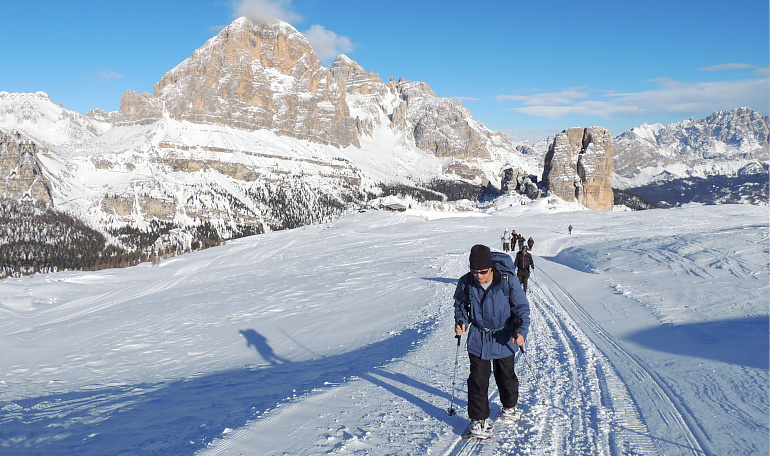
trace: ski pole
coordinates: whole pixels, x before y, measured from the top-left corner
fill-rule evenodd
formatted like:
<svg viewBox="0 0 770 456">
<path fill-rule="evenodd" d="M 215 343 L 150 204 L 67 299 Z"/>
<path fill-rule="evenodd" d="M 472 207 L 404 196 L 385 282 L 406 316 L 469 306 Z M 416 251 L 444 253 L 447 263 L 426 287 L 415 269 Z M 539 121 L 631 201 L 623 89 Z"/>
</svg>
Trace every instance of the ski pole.
<svg viewBox="0 0 770 456">
<path fill-rule="evenodd" d="M 456 335 L 457 343 L 456 356 L 453 375 L 452 380 L 452 390 L 449 409 L 447 411 L 448 415 L 452 416 L 456 414 L 456 412 L 453 406 L 454 395 L 455 389 L 455 383 L 456 375 L 459 359 L 459 350 L 461 338 L 461 335 Z"/>
<path fill-rule="evenodd" d="M 528 366 L 536 381 L 536 383 L 539 383 L 539 379 L 535 371 L 532 367 L 526 356 L 525 349 L 524 351 L 523 345 L 519 347 L 523 358 Z"/>
</svg>

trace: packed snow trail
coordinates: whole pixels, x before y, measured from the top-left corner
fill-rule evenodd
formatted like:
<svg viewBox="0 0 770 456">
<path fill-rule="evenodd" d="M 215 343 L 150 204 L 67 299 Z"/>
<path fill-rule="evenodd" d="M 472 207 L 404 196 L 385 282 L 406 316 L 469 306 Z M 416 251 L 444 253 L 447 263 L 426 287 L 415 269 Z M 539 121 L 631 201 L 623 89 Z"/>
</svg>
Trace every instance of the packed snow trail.
<svg viewBox="0 0 770 456">
<path fill-rule="evenodd" d="M 766 212 L 752 207 L 718 207 L 632 213 L 552 212 L 544 201 L 491 215 L 456 214 L 438 221 L 425 216 L 368 212 L 327 224 L 231 241 L 222 246 L 163 261 L 158 265 L 92 272 L 69 272 L 0 281 L 0 454 L 29 455 L 328 455 L 609 455 L 739 455 L 768 453 L 768 239 Z M 452 295 L 458 278 L 468 270 L 468 251 L 475 242 L 496 245 L 503 226 L 535 235 L 535 266 L 529 294 L 533 320 L 525 356 L 518 355 L 516 370 L 521 382 L 522 423 L 497 430 L 493 440 L 472 446 L 459 438 L 467 426 L 467 354 L 461 346 L 453 417 L 447 414 L 456 349 L 453 327 Z M 569 238 L 565 228 L 569 223 L 577 228 Z M 492 414 L 500 407 L 494 396 Z"/>
<path fill-rule="evenodd" d="M 607 455 L 700 454 L 697 450 L 663 452 L 651 437 L 625 385 L 610 362 L 563 308 L 552 289 L 557 287 L 553 281 L 534 281 L 530 294 L 533 324 L 526 346 L 527 365 L 520 354 L 517 359 L 517 373 L 521 382 L 520 407 L 524 413 L 521 423 L 498 427 L 492 438 L 486 441 L 463 439 L 461 435 L 467 426 L 466 402 L 467 354 L 462 345 L 455 403 L 458 416 L 448 416 L 455 341 L 451 334 L 453 311 L 451 298 L 456 280 L 431 280 L 435 296 L 426 306 L 426 313 L 435 317 L 437 323 L 429 325 L 430 332 L 425 339 L 415 341 L 415 348 L 401 359 L 360 376 L 352 381 L 300 400 L 288 409 L 279 410 L 216 443 L 201 455 L 248 454 L 260 440 L 258 434 L 273 432 L 277 429 L 294 429 L 281 448 L 260 448 L 259 454 L 415 454 L 475 455 L 514 454 L 543 456 L 556 454 L 573 455 Z M 440 269 L 442 277 L 459 277 L 467 267 L 466 254 L 455 254 Z M 325 420 L 318 420 L 318 428 L 312 418 L 295 420 L 301 408 L 339 417 L 339 428 L 329 429 L 324 426 Z M 355 406 L 341 408 L 328 402 L 336 397 L 355 397 Z M 500 406 L 492 389 L 492 417 Z M 382 429 L 387 435 L 376 435 L 376 428 Z M 530 368 L 537 371 L 537 383 Z M 239 436 L 250 436 L 239 442 Z"/>
<path fill-rule="evenodd" d="M 532 311 L 532 326 L 524 355 L 518 355 L 516 369 L 522 385 L 519 406 L 523 411 L 522 422 L 506 426 L 498 426 L 491 441 L 484 442 L 457 440 L 447 455 L 493 454 L 640 455 L 660 454 L 625 387 L 609 361 L 583 332 L 583 322 L 579 325 L 566 313 L 550 289 L 558 287 L 553 280 L 543 284 L 543 262 L 539 261 L 538 280 L 531 280 L 528 296 Z"/>
</svg>

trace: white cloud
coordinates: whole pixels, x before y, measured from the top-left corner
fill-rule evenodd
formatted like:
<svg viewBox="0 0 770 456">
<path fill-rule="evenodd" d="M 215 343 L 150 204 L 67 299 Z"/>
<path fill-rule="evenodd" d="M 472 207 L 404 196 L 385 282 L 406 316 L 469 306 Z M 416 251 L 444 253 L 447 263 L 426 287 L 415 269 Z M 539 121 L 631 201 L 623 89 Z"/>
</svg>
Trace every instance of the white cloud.
<svg viewBox="0 0 770 456">
<path fill-rule="evenodd" d="M 573 103 L 573 100 L 585 98 L 589 96 L 589 92 L 580 91 L 573 89 L 568 89 L 560 92 L 541 93 L 521 96 L 513 95 L 500 95 L 496 97 L 496 101 L 520 101 L 527 106 L 555 106 L 561 104 Z"/>
<path fill-rule="evenodd" d="M 339 36 L 334 32 L 326 29 L 320 25 L 312 25 L 309 30 L 302 32 L 315 51 L 321 61 L 328 61 L 335 58 L 340 54 L 348 53 L 353 50 L 353 45 L 350 39 L 344 36 Z"/>
<path fill-rule="evenodd" d="M 499 132 L 502 132 L 512 143 L 528 142 L 532 143 L 540 140 L 544 140 L 560 132 L 558 130 L 553 129 L 541 130 L 528 130 L 504 129 Z"/>
<path fill-rule="evenodd" d="M 697 69 L 700 71 L 728 71 L 740 69 L 753 69 L 758 68 L 758 66 L 749 64 L 739 63 L 729 63 L 725 64 L 703 67 Z"/>
<path fill-rule="evenodd" d="M 673 114 L 688 116 L 741 107 L 750 107 L 764 114 L 768 112 L 770 100 L 770 81 L 766 78 L 712 82 L 690 83 L 678 81 L 668 78 L 660 78 L 648 81 L 660 84 L 659 88 L 640 92 L 618 93 L 608 91 L 600 98 L 572 103 L 578 98 L 569 96 L 570 91 L 555 92 L 566 96 L 560 98 L 551 93 L 537 94 L 519 97 L 499 96 L 498 101 L 509 100 L 520 101 L 526 106 L 510 110 L 532 116 L 556 119 L 569 115 L 596 116 L 603 118 L 610 118 L 617 115 L 623 116 Z M 532 103 L 540 99 L 542 103 Z"/>
<path fill-rule="evenodd" d="M 277 19 L 289 23 L 301 21 L 303 17 L 291 11 L 291 0 L 237 0 L 233 2 L 234 16 L 239 17 L 244 16 L 254 22 L 262 24 L 268 23 Z"/>
<path fill-rule="evenodd" d="M 662 88 L 672 89 L 684 87 L 688 84 L 687 83 L 675 80 L 671 78 L 667 77 L 663 77 L 661 78 L 657 78 L 645 81 L 645 82 L 658 83 Z"/>
</svg>

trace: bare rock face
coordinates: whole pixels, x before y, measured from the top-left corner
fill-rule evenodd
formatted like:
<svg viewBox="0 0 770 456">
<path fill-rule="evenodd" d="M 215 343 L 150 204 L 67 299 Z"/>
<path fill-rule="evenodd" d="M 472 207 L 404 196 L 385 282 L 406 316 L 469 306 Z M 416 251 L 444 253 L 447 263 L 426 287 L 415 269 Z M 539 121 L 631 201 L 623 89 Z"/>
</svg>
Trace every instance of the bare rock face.
<svg viewBox="0 0 770 456">
<path fill-rule="evenodd" d="M 36 143 L 14 132 L 10 133 L 0 130 L 0 197 L 20 201 L 32 198 L 40 205 L 48 205 L 52 203 L 51 188 L 50 184 L 41 171 L 41 165 L 36 155 L 39 151 Z"/>
<path fill-rule="evenodd" d="M 613 195 L 611 184 L 614 164 L 612 138 L 608 129 L 601 127 L 589 127 L 587 128 L 571 128 L 557 134 L 546 155 L 543 177 L 543 182 L 548 191 L 567 201 L 577 201 L 590 209 L 599 210 L 611 210 L 613 206 Z"/>
<path fill-rule="evenodd" d="M 393 127 L 404 128 L 414 140 L 417 147 L 423 150 L 431 152 L 440 157 L 491 159 L 490 151 L 496 144 L 509 146 L 509 151 L 514 148 L 503 134 L 493 132 L 475 120 L 467 109 L 463 108 L 462 103 L 446 97 L 438 97 L 426 83 L 400 80 L 394 86 L 401 100 L 394 110 L 392 116 Z"/>
<path fill-rule="evenodd" d="M 163 106 L 161 100 L 146 92 L 139 94 L 129 90 L 124 93 L 121 98 L 118 118 L 114 120 L 117 125 L 146 125 L 162 118 L 163 114 Z"/>
<path fill-rule="evenodd" d="M 163 76 L 155 86 L 155 96 L 162 100 L 169 115 L 175 119 L 201 123 L 212 123 L 243 129 L 268 129 L 278 134 L 341 147 L 358 144 L 355 134 L 355 122 L 349 114 L 344 83 L 321 64 L 305 37 L 290 25 L 282 22 L 266 25 L 258 25 L 245 18 L 239 18 L 197 50 L 190 57 Z"/>
<path fill-rule="evenodd" d="M 474 120 L 472 114 L 460 102 L 448 97 L 438 97 L 427 83 L 393 78 L 387 83 L 383 83 L 378 74 L 364 70 L 360 65 L 346 56 L 342 55 L 335 60 L 330 69 L 333 74 L 343 80 L 348 94 L 347 100 L 352 116 L 356 118 L 359 125 L 358 134 L 370 134 L 376 126 L 384 123 L 393 129 L 402 131 L 419 149 L 430 152 L 439 157 L 450 157 L 460 159 L 490 159 L 494 153 L 509 153 L 514 149 L 504 134 L 491 131 L 481 123 Z M 479 171 L 461 174 L 473 178 Z"/>
<path fill-rule="evenodd" d="M 379 119 L 388 112 L 385 106 L 389 98 L 393 97 L 393 90 L 384 84 L 377 73 L 367 71 L 357 63 L 343 54 L 337 57 L 330 68 L 331 73 L 343 81 L 347 92 L 346 100 L 352 117 L 356 119 L 356 135 L 372 135 L 374 128 L 380 124 Z"/>
</svg>

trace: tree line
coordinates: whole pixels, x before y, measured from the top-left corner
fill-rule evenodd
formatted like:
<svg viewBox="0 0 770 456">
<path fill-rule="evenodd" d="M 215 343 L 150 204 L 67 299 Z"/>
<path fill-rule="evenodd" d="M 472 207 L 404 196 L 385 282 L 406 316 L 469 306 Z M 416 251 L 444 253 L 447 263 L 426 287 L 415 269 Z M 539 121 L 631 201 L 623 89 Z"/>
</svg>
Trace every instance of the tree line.
<svg viewBox="0 0 770 456">
<path fill-rule="evenodd" d="M 101 232 L 69 214 L 47 207 L 36 206 L 34 202 L 0 199 L 0 278 L 69 270 L 92 270 L 131 266 L 147 261 L 155 262 L 173 255 L 218 245 L 229 239 L 326 222 L 344 213 L 355 205 L 376 197 L 390 195 L 411 196 L 418 201 L 449 201 L 463 199 L 477 199 L 480 187 L 457 181 L 435 180 L 419 185 L 395 184 L 377 184 L 369 192 L 345 183 L 331 191 L 312 190 L 298 179 L 290 182 L 268 183 L 245 190 L 247 201 L 242 201 L 227 192 L 225 202 L 232 214 L 248 215 L 246 222 L 242 216 L 240 221 L 211 219 L 183 226 L 175 221 L 152 219 L 142 228 L 127 224 Z"/>
</svg>

